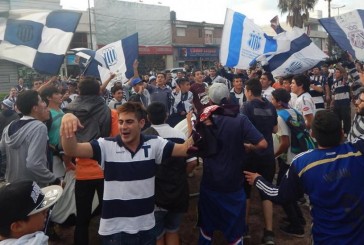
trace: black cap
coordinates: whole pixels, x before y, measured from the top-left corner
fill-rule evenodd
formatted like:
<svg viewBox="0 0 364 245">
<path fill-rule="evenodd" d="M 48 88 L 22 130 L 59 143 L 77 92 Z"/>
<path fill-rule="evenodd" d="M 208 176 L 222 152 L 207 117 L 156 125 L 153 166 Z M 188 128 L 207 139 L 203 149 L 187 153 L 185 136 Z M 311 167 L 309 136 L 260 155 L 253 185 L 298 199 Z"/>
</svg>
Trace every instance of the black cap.
<svg viewBox="0 0 364 245">
<path fill-rule="evenodd" d="M 21 220 L 29 216 L 40 212 L 52 206 L 60 197 L 63 191 L 61 186 L 55 185 L 49 186 L 41 189 L 34 181 L 28 180 L 22 180 L 9 183 L 4 186 L 0 188 L 0 226 L 7 226 L 16 221 Z"/>
</svg>

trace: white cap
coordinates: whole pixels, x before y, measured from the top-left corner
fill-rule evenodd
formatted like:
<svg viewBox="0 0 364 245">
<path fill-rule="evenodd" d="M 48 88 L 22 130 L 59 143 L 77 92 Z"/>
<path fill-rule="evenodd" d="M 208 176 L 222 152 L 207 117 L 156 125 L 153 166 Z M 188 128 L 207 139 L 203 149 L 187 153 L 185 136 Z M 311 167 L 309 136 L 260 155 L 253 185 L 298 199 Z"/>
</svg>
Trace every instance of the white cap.
<svg viewBox="0 0 364 245">
<path fill-rule="evenodd" d="M 229 98 L 229 90 L 227 86 L 225 84 L 221 83 L 215 83 L 209 88 L 208 93 L 209 99 L 215 104 L 219 105 L 224 98 L 227 99 Z"/>
</svg>

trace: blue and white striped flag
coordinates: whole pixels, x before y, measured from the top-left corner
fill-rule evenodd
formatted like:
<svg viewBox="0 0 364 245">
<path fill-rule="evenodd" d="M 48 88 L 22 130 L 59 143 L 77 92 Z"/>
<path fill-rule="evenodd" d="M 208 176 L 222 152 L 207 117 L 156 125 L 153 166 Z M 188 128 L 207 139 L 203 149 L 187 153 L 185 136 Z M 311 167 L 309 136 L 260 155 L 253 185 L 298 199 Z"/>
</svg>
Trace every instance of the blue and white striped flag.
<svg viewBox="0 0 364 245">
<path fill-rule="evenodd" d="M 244 15 L 227 8 L 223 32 L 220 53 L 220 62 L 225 66 L 245 69 L 249 68 L 249 64 L 253 59 L 262 54 L 270 52 L 277 51 L 277 41 L 268 36 L 262 31 L 260 27 L 255 24 Z"/>
<path fill-rule="evenodd" d="M 349 52 L 352 56 L 358 58 L 356 59 L 364 60 L 364 10 L 356 10 L 341 15 L 329 18 L 323 18 L 319 20 L 321 24 L 329 34 L 342 49 Z"/>
<path fill-rule="evenodd" d="M 275 34 L 277 34 L 281 33 L 285 31 L 281 26 L 279 22 L 279 18 L 277 14 L 276 16 L 271 19 L 270 21 L 272 29 L 277 33 Z"/>
<path fill-rule="evenodd" d="M 78 57 L 77 61 L 82 75 L 94 76 L 95 77 L 100 78 L 100 75 L 98 69 L 99 66 L 103 67 L 108 68 L 102 56 L 96 53 L 96 51 L 86 48 L 73 48 L 75 49 L 71 49 L 71 51 L 74 51 L 76 56 Z"/>
<path fill-rule="evenodd" d="M 134 34 L 116 42 L 107 45 L 96 51 L 96 53 L 104 58 L 106 64 L 109 71 L 106 75 L 107 78 L 110 72 L 114 72 L 117 76 L 117 80 L 125 81 L 134 76 L 133 62 L 138 58 L 138 33 Z M 101 80 L 104 80 L 106 69 L 100 69 Z"/>
<path fill-rule="evenodd" d="M 53 11 L 45 10 L 21 9 L 23 10 L 10 10 L 7 18 L 0 18 L 0 58 L 25 65 L 34 69 L 41 74 L 58 74 L 60 67 L 64 60 L 65 54 L 67 50 L 80 19 L 81 13 L 63 10 L 57 10 Z"/>
<path fill-rule="evenodd" d="M 263 54 L 256 58 L 256 61 L 260 61 L 266 71 L 270 71 L 275 76 L 281 76 L 297 74 L 304 72 L 313 67 L 325 59 L 328 56 L 314 44 L 302 29 L 295 27 L 290 31 L 283 32 L 274 37 L 278 44 L 277 51 Z"/>
</svg>

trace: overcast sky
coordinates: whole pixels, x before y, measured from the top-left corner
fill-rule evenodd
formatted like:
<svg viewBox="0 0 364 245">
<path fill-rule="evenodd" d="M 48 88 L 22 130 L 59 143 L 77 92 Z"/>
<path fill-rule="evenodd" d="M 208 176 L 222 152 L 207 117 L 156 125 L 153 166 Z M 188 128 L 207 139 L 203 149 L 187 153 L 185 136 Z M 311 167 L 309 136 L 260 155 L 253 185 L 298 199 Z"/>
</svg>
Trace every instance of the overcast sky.
<svg viewBox="0 0 364 245">
<path fill-rule="evenodd" d="M 158 5 L 169 6 L 171 10 L 176 11 L 178 20 L 184 20 L 200 22 L 204 21 L 210 23 L 223 24 L 225 16 L 226 8 L 230 8 L 235 11 L 245 14 L 249 18 L 253 19 L 258 25 L 265 25 L 269 24 L 269 20 L 280 13 L 277 7 L 278 3 L 278 0 L 130 0 L 130 2 L 141 2 L 144 4 L 154 4 Z M 356 9 L 364 9 L 364 0 L 331 0 L 331 15 L 334 16 L 338 14 L 338 12 L 343 13 Z M 66 8 L 71 8 L 86 9 L 88 4 L 88 0 L 61 0 L 61 4 Z M 323 17 L 327 17 L 328 13 L 328 6 L 327 1 L 319 0 L 314 10 L 323 10 Z M 285 16 L 280 17 L 281 22 L 285 22 Z M 93 0 L 89 0 L 92 6 L 93 6 Z"/>
</svg>

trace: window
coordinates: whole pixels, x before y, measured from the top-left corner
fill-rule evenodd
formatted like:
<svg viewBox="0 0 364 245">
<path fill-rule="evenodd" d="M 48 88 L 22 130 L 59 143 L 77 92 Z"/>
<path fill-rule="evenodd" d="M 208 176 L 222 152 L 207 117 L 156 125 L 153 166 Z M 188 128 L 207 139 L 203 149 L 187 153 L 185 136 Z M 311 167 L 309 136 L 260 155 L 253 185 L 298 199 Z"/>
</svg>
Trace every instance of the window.
<svg viewBox="0 0 364 245">
<path fill-rule="evenodd" d="M 176 34 L 178 37 L 182 37 L 186 36 L 186 29 L 184 28 L 176 28 Z"/>
<path fill-rule="evenodd" d="M 70 44 L 70 49 L 74 48 L 87 47 L 88 47 L 88 42 L 87 33 L 76 32 L 73 36 L 72 40 Z"/>
<path fill-rule="evenodd" d="M 198 30 L 199 36 L 198 34 L 199 38 L 202 38 L 202 29 L 200 29 Z"/>
<path fill-rule="evenodd" d="M 206 30 L 205 28 L 205 44 L 213 44 L 213 30 Z"/>
</svg>

